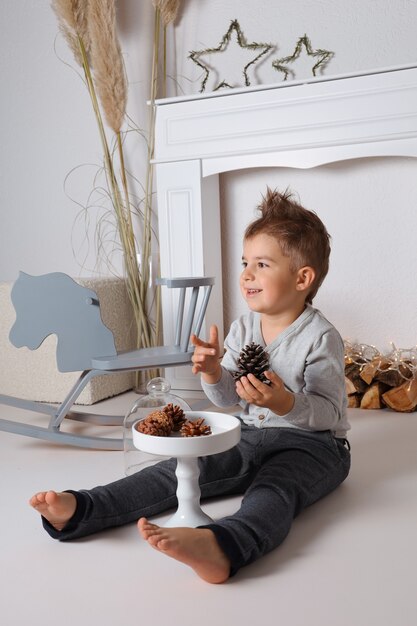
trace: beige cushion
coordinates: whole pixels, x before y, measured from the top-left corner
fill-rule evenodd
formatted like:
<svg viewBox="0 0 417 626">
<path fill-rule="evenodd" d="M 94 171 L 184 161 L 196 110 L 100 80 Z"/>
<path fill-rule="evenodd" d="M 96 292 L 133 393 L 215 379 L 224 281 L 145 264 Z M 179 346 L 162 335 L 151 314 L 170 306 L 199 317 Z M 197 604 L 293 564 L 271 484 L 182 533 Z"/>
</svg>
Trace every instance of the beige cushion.
<svg viewBox="0 0 417 626">
<path fill-rule="evenodd" d="M 25 347 L 17 349 L 10 342 L 8 336 L 16 317 L 10 297 L 12 283 L 0 283 L 0 394 L 10 395 L 29 400 L 56 403 L 62 402 L 79 376 L 80 372 L 60 373 L 56 365 L 56 351 L 57 337 L 53 335 L 47 337 L 40 347 L 34 352 Z M 75 279 L 82 285 L 95 291 L 100 301 L 101 314 L 103 321 L 114 334 L 117 351 L 134 349 L 136 338 L 134 320 L 124 281 L 116 278 L 93 279 Z M 132 388 L 136 376 L 132 372 L 100 376 L 91 380 L 78 398 L 77 403 L 89 405 L 105 398 L 119 394 Z"/>
</svg>

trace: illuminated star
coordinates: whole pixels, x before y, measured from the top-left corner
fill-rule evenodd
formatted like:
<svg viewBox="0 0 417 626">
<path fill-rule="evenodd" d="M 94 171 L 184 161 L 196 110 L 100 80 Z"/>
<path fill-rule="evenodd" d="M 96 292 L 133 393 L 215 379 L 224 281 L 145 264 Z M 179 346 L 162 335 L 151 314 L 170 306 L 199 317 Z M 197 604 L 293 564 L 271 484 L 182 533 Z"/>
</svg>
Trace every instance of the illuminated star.
<svg viewBox="0 0 417 626">
<path fill-rule="evenodd" d="M 201 56 L 222 53 L 226 51 L 231 40 L 232 35 L 235 35 L 237 44 L 240 48 L 252 51 L 257 51 L 256 56 L 251 59 L 243 68 L 244 85 L 249 87 L 250 83 L 248 72 L 249 67 L 256 63 L 273 48 L 272 44 L 254 43 L 247 44 L 243 33 L 237 20 L 233 20 L 228 30 L 223 37 L 218 47 L 197 51 L 193 51 L 189 54 L 189 58 L 201 68 L 204 72 L 204 78 L 201 84 L 200 93 L 204 91 L 210 72 L 213 68 L 201 60 Z M 215 91 L 223 87 L 228 87 L 230 88 L 238 86 L 230 84 L 230 80 L 223 79 L 217 83 L 213 90 Z"/>
<path fill-rule="evenodd" d="M 313 76 L 316 76 L 319 68 L 323 70 L 335 53 L 322 49 L 313 50 L 309 38 L 305 35 L 299 39 L 292 55 L 273 61 L 272 66 L 276 69 L 284 74 L 284 81 L 287 80 L 289 74 L 291 74 L 294 79 L 295 77 L 295 72 L 287 67 L 286 66 L 291 64 L 298 60 L 302 52 L 306 52 L 307 56 L 315 58 L 315 63 L 311 69 Z"/>
</svg>

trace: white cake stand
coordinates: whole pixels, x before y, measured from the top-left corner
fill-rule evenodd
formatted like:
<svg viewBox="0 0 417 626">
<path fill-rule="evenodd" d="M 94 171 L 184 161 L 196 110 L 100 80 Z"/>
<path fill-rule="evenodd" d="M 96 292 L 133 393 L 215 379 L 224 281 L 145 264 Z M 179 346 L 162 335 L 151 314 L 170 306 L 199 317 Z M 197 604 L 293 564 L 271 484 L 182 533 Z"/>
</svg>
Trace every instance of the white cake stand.
<svg viewBox="0 0 417 626">
<path fill-rule="evenodd" d="M 170 527 L 179 526 L 194 527 L 212 522 L 211 518 L 202 511 L 200 505 L 200 497 L 198 457 L 211 455 L 226 451 L 238 443 L 240 439 L 240 421 L 231 415 L 214 412 L 186 411 L 185 415 L 187 419 L 194 420 L 204 417 L 204 423 L 210 426 L 212 431 L 210 435 L 194 437 L 181 437 L 178 433 L 174 433 L 167 437 L 161 437 L 145 434 L 138 431 L 136 427 L 140 420 L 132 426 L 133 441 L 135 448 L 151 454 L 178 458 L 176 471 L 178 508 L 176 512 L 164 525 Z"/>
</svg>

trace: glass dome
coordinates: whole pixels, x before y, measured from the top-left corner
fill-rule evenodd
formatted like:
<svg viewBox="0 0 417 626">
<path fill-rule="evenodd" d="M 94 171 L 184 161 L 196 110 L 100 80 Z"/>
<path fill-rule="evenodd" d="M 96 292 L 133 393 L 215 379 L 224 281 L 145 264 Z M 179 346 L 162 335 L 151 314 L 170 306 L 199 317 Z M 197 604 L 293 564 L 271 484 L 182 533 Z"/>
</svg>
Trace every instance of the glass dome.
<svg viewBox="0 0 417 626">
<path fill-rule="evenodd" d="M 170 393 L 171 387 L 169 382 L 165 378 L 158 377 L 150 380 L 146 386 L 147 394 L 137 399 L 125 416 L 123 426 L 124 458 L 125 474 L 129 476 L 140 470 L 161 460 L 163 457 L 151 455 L 135 448 L 133 443 L 132 426 L 135 422 L 145 417 L 155 410 L 161 409 L 170 403 L 179 406 L 182 410 L 187 411 L 192 409 L 182 398 Z"/>
</svg>

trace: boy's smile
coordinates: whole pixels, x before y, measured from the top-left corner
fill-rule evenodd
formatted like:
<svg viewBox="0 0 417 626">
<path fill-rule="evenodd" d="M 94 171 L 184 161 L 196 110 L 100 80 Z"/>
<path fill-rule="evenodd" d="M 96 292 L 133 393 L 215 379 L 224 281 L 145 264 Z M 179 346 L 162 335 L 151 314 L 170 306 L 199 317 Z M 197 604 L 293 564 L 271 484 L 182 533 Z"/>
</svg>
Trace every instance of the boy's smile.
<svg viewBox="0 0 417 626">
<path fill-rule="evenodd" d="M 255 295 L 261 292 L 263 290 L 257 289 L 246 289 L 246 295 L 249 297 L 253 295 Z"/>
</svg>

